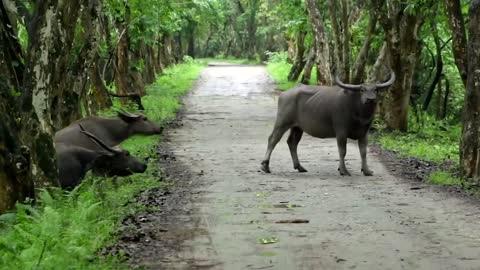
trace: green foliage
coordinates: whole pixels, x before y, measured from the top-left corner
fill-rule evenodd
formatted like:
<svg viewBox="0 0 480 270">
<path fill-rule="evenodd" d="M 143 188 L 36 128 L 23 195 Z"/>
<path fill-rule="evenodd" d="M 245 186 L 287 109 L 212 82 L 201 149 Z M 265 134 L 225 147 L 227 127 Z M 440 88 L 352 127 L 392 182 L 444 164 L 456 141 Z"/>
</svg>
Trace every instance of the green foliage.
<svg viewBox="0 0 480 270">
<path fill-rule="evenodd" d="M 458 162 L 459 150 L 459 144 L 461 133 L 461 126 L 451 126 L 443 121 L 432 121 L 415 130 L 413 128 L 409 133 L 393 132 L 383 132 L 375 138 L 381 146 L 386 149 L 395 151 L 402 155 L 411 156 L 424 160 L 440 163 L 446 160 L 453 160 L 454 162 Z"/>
<path fill-rule="evenodd" d="M 0 216 L 0 269 L 126 269 L 121 257 L 105 256 L 98 256 L 96 252 L 115 241 L 113 235 L 116 231 L 118 222 L 124 217 L 142 209 L 135 201 L 136 194 L 150 188 L 162 186 L 162 178 L 154 146 L 159 143 L 159 136 L 134 136 L 121 145 L 141 160 L 148 160 L 148 170 L 144 173 L 116 179 L 107 179 L 88 175 L 80 185 L 70 192 L 53 189 L 41 191 L 36 206 L 32 207 L 27 204 L 18 204 L 16 211 Z M 146 116 L 164 125 L 173 118 L 180 105 L 178 98 L 191 88 L 204 65 L 197 63 L 188 63 L 167 68 L 164 75 L 158 78 L 156 82 L 147 88 L 147 94 L 143 100 Z M 104 114 L 115 115 L 115 111 L 111 110 Z"/>
<path fill-rule="evenodd" d="M 459 178 L 454 176 L 449 173 L 441 171 L 431 173 L 428 180 L 429 183 L 439 185 L 451 186 L 455 185 L 456 186 L 462 185 L 463 181 Z"/>
<path fill-rule="evenodd" d="M 267 63 L 267 69 L 270 74 L 277 85 L 277 89 L 282 90 L 287 90 L 295 86 L 299 82 L 293 81 L 288 81 L 288 75 L 293 65 L 287 62 L 287 52 L 267 52 L 269 59 Z M 316 84 L 316 70 L 314 67 L 312 70 L 312 75 L 310 81 L 312 85 Z M 301 79 L 303 72 L 299 77 Z"/>
</svg>

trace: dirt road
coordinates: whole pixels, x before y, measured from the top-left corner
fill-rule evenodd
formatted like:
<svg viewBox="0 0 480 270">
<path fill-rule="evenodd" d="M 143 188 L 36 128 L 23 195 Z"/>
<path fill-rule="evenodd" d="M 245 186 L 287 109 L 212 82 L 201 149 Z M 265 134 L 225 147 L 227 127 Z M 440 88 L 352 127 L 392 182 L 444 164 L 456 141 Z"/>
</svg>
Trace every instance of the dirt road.
<svg viewBox="0 0 480 270">
<path fill-rule="evenodd" d="M 392 176 L 373 153 L 369 153 L 369 162 L 376 176 L 366 177 L 361 174 L 358 147 L 352 143 L 348 144 L 347 165 L 352 177 L 342 177 L 337 173 L 338 158 L 335 140 L 320 140 L 305 135 L 299 145 L 299 157 L 308 173 L 297 173 L 293 169 L 285 135 L 273 153 L 271 163 L 272 175 L 258 171 L 275 118 L 277 94 L 263 66 L 218 66 L 205 69 L 192 93 L 185 101 L 185 111 L 179 126 L 168 132 L 170 140 L 162 151 L 166 170 L 174 187 L 167 194 L 156 191 L 144 195 L 146 201 L 157 200 L 163 209 L 161 213 L 147 213 L 131 222 L 142 232 L 133 240 L 126 237 L 120 245 L 128 254 L 132 263 L 154 269 L 480 269 L 480 209 L 478 205 L 431 188 L 412 189 L 412 184 Z M 310 223 L 276 223 L 295 219 L 308 221 Z M 262 240 L 276 243 L 261 244 Z"/>
</svg>

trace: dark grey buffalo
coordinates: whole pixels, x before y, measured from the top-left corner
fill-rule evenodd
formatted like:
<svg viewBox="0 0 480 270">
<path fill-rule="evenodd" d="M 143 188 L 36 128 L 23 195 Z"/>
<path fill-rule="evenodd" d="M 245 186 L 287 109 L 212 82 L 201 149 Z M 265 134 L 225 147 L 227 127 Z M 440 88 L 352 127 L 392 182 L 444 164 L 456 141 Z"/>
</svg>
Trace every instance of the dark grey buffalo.
<svg viewBox="0 0 480 270">
<path fill-rule="evenodd" d="M 316 138 L 336 138 L 340 160 L 338 169 L 341 175 L 350 175 L 345 166 L 345 159 L 347 138 L 358 140 L 358 144 L 362 161 L 361 168 L 363 174 L 369 176 L 374 174 L 368 167 L 366 158 L 368 130 L 374 117 L 378 92 L 386 89 L 395 82 L 395 74 L 391 72 L 389 80 L 383 83 L 375 83 L 355 85 L 342 83 L 336 75 L 335 80 L 337 86 L 316 86 L 300 85 L 289 91 L 283 93 L 279 96 L 277 117 L 273 131 L 268 140 L 268 147 L 261 167 L 264 172 L 270 173 L 269 164 L 272 151 L 285 132 L 290 128 L 290 134 L 287 141 L 293 162 L 294 169 L 304 172 L 308 171 L 301 166 L 297 154 L 297 146 L 304 132 Z"/>
<path fill-rule="evenodd" d="M 99 149 L 94 149 L 66 143 L 55 143 L 55 147 L 57 159 L 57 164 L 59 171 L 59 176 L 61 187 L 68 189 L 72 188 L 79 184 L 87 172 L 92 169 L 96 162 L 100 162 L 107 163 L 109 167 L 109 175 L 130 175 L 134 173 L 141 173 L 145 171 L 147 167 L 146 165 L 130 155 L 128 151 L 118 148 L 113 148 L 108 146 L 100 139 L 91 133 L 85 130 L 81 124 L 79 124 L 78 132 L 79 136 L 83 136 L 99 147 Z"/>
<path fill-rule="evenodd" d="M 91 149 L 100 149 L 100 147 L 86 136 L 80 133 L 80 129 L 78 124 L 80 124 L 87 130 L 94 135 L 108 146 L 112 147 L 118 145 L 131 136 L 137 134 L 149 135 L 160 134 L 162 130 L 162 128 L 152 121 L 148 120 L 147 117 L 141 114 L 132 114 L 122 111 L 118 111 L 118 118 L 87 117 L 74 122 L 55 134 L 54 143 L 62 143 L 70 145 L 74 145 Z"/>
</svg>

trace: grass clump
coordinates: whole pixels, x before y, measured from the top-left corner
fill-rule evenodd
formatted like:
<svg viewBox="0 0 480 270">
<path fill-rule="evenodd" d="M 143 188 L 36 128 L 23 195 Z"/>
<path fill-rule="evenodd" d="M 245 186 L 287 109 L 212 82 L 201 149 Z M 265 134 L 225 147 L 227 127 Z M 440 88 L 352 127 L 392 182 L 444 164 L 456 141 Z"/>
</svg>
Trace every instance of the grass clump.
<svg viewBox="0 0 480 270">
<path fill-rule="evenodd" d="M 121 145 L 138 158 L 147 161 L 149 169 L 144 173 L 116 179 L 118 180 L 101 178 L 88 175 L 81 184 L 70 193 L 57 189 L 42 190 L 34 207 L 27 204 L 18 204 L 15 211 L 0 216 L 0 269 L 124 269 L 121 256 L 98 256 L 97 252 L 116 241 L 113 234 L 117 229 L 118 222 L 124 217 L 144 208 L 135 202 L 135 196 L 142 191 L 155 187 L 162 186 L 160 170 L 157 165 L 157 155 L 154 148 L 159 142 L 159 136 L 134 136 Z M 196 61 L 186 63 L 165 69 L 165 74 L 159 77 L 156 82 L 147 88 L 147 95 L 142 99 L 145 109 L 144 114 L 163 125 L 175 117 L 175 113 L 180 106 L 179 98 L 190 89 L 204 66 Z M 104 115 L 115 115 L 114 109 L 104 112 Z"/>
<path fill-rule="evenodd" d="M 417 118 L 416 120 L 413 116 L 409 118 L 409 126 L 411 130 L 405 133 L 397 132 L 387 132 L 382 130 L 373 134 L 372 139 L 383 148 L 395 152 L 399 155 L 404 157 L 409 156 L 437 164 L 440 170 L 432 172 L 429 176 L 427 182 L 435 185 L 454 186 L 459 186 L 467 188 L 468 184 L 453 172 L 457 171 L 459 166 L 459 143 L 461 135 L 461 126 L 449 124 L 446 120 L 435 120 L 430 116 L 424 115 L 420 124 Z M 381 124 L 376 123 L 377 127 L 381 127 Z"/>
<path fill-rule="evenodd" d="M 450 125 L 443 121 L 430 121 L 417 128 L 413 123 L 409 125 L 414 128 L 407 133 L 395 132 L 389 132 L 381 131 L 374 136 L 374 140 L 385 149 L 394 151 L 403 156 L 412 156 L 424 160 L 440 164 L 445 161 L 453 162 L 456 165 L 458 165 L 459 150 L 459 144 L 461 133 L 461 127 L 458 125 Z"/>
<path fill-rule="evenodd" d="M 432 173 L 431 173 L 428 180 L 429 183 L 437 185 L 452 186 L 460 186 L 464 184 L 462 180 L 459 178 L 454 176 L 447 172 L 441 171 L 437 171 Z"/>
</svg>

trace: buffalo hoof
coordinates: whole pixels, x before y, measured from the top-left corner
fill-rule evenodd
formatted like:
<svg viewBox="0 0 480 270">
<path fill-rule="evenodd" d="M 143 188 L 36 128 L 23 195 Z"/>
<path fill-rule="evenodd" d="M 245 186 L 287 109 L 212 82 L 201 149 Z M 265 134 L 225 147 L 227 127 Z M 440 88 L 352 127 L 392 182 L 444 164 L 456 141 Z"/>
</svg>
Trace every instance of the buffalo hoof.
<svg viewBox="0 0 480 270">
<path fill-rule="evenodd" d="M 372 171 L 369 169 L 363 169 L 361 170 L 365 177 L 366 176 L 373 176 L 373 171 Z"/>
<path fill-rule="evenodd" d="M 351 175 L 346 168 L 338 168 L 338 170 L 340 174 L 340 175 L 345 176 L 351 176 Z"/>
<path fill-rule="evenodd" d="M 294 169 L 299 170 L 297 171 L 301 173 L 308 172 L 303 166 L 299 165 L 297 166 L 295 166 Z"/>
<path fill-rule="evenodd" d="M 267 161 L 263 161 L 261 164 L 261 170 L 266 173 L 271 173 L 270 169 L 269 168 L 269 162 Z"/>
</svg>

